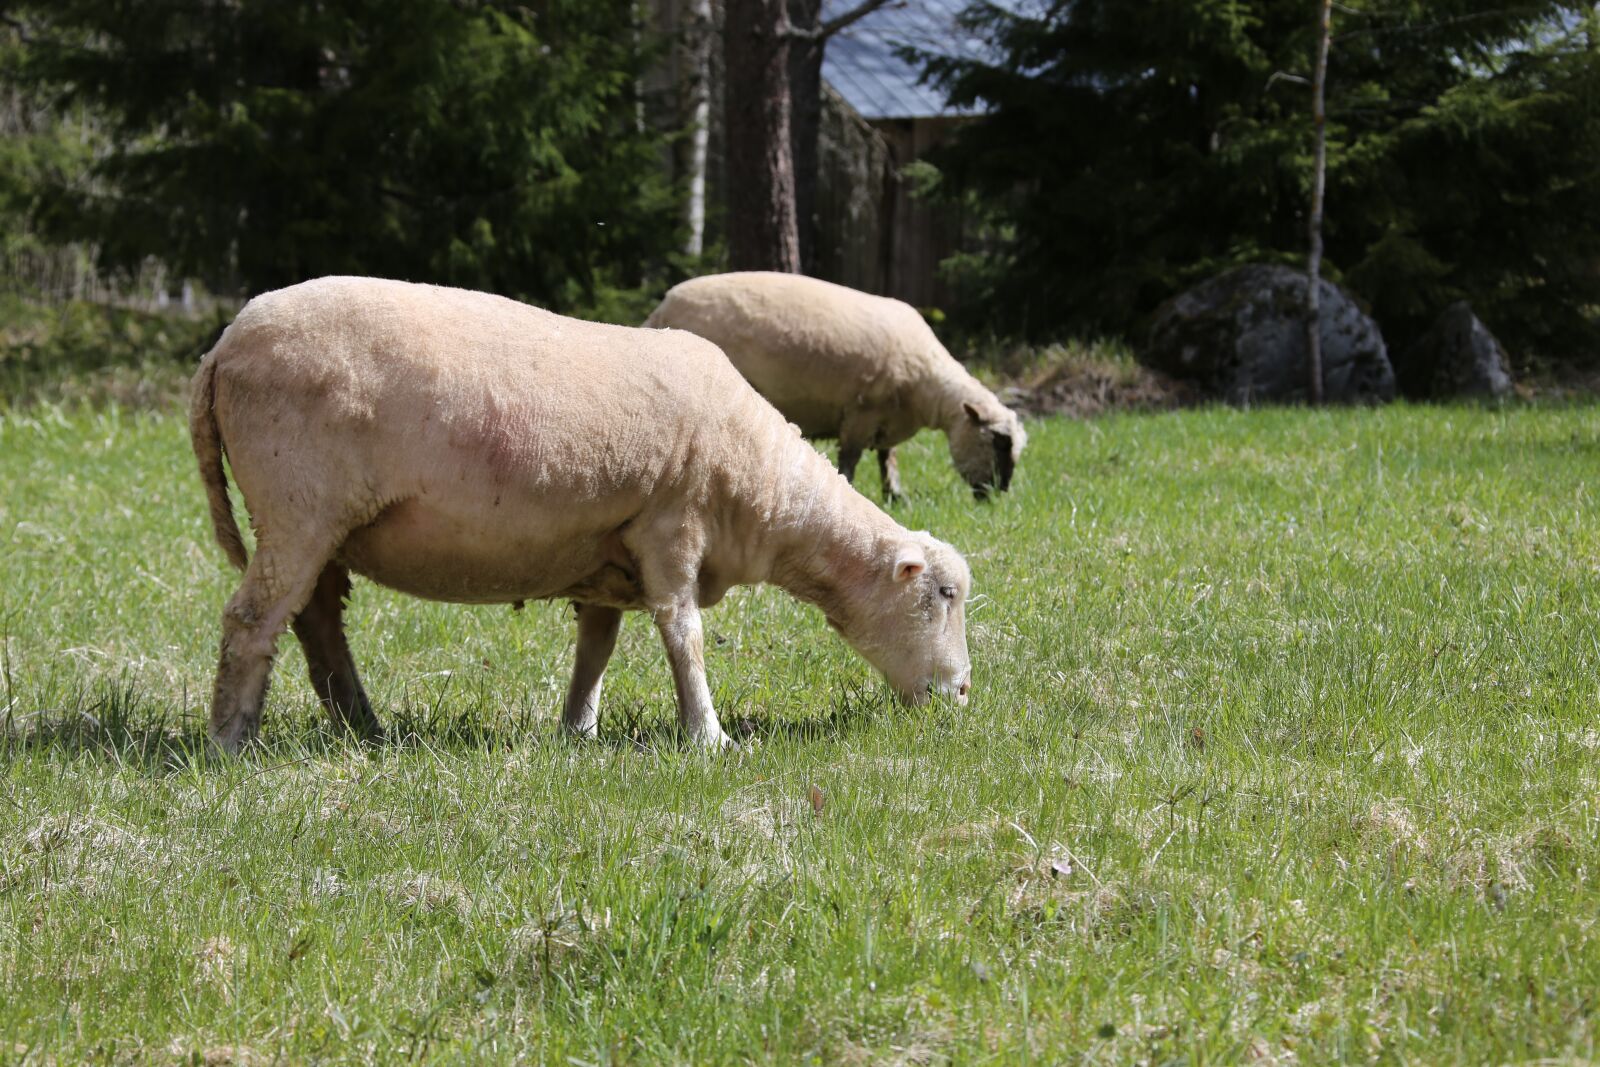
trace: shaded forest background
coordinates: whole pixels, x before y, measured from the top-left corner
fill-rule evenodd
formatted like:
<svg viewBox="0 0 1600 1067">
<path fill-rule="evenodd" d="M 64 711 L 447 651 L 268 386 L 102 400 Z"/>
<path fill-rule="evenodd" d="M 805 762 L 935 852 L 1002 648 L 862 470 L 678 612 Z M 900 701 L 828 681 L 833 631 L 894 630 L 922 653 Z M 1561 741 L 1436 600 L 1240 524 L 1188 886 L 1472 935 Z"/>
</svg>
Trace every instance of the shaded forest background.
<svg viewBox="0 0 1600 1067">
<path fill-rule="evenodd" d="M 729 236 L 749 233 L 748 214 L 784 193 L 714 174 L 701 232 L 690 235 L 692 184 L 665 162 L 683 156 L 706 112 L 678 106 L 686 88 L 659 77 L 683 42 L 631 2 L 468 0 L 0 0 L 0 284 L 13 319 L 39 306 L 173 303 L 225 312 L 254 293 L 327 273 L 373 274 L 491 290 L 570 313 L 636 323 L 664 288 L 688 275 L 727 268 Z M 1310 0 L 1073 0 L 978 3 L 965 9 L 966 47 L 915 56 L 931 80 L 974 114 L 951 143 L 901 176 L 970 220 L 964 248 L 942 265 L 954 299 L 937 313 L 953 332 L 1034 341 L 1089 335 L 1136 340 L 1161 301 L 1228 266 L 1249 262 L 1303 263 L 1311 183 L 1310 76 L 1318 5 Z M 1418 335 L 1445 305 L 1464 298 L 1497 330 L 1521 368 L 1558 374 L 1589 368 L 1600 354 L 1600 15 L 1591 1 L 1352 0 L 1339 6 L 1330 64 L 1326 273 L 1366 301 L 1396 349 Z M 753 47 L 800 41 L 810 64 L 826 41 L 794 35 L 828 13 L 814 1 L 726 0 Z M 742 63 L 712 106 L 773 102 L 772 67 Z M 804 206 L 816 164 L 815 121 L 799 120 L 787 164 Z M 190 341 L 141 327 L 130 344 L 185 349 Z M 730 115 L 725 137 L 745 150 L 771 134 L 742 128 Z M 25 359 L 63 359 L 63 347 L 34 339 Z"/>
</svg>

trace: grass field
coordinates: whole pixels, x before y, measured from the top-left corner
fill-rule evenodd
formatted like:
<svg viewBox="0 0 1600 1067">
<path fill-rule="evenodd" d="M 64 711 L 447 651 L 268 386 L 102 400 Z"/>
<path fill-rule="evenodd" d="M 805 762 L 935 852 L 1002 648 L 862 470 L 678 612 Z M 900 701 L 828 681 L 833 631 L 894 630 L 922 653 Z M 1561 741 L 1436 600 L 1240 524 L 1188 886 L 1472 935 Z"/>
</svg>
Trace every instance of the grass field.
<svg viewBox="0 0 1600 1067">
<path fill-rule="evenodd" d="M 740 590 L 709 614 L 708 668 L 723 719 L 747 750 L 719 759 L 681 749 L 672 733 L 671 683 L 653 630 L 637 617 L 625 623 L 598 742 L 574 746 L 554 732 L 573 636 L 564 605 L 495 610 L 427 604 L 358 585 L 351 632 L 370 693 L 399 741 L 369 753 L 326 732 L 292 640 L 284 641 L 259 753 L 233 762 L 208 759 L 201 730 L 221 607 L 234 581 L 213 544 L 180 419 L 37 409 L 0 419 L 0 591 L 6 732 L 0 742 L 0 1062 L 511 1061 L 556 1063 L 1577 1062 L 1600 1056 L 1600 629 L 1596 616 L 1600 409 L 1492 410 L 1394 408 L 1376 411 L 1226 411 L 1036 423 L 1015 492 L 981 507 L 959 488 L 939 439 L 924 435 L 903 460 L 913 499 L 899 517 L 968 551 L 979 596 L 969 615 L 976 688 L 971 706 L 901 710 L 814 613 L 773 590 Z"/>
</svg>

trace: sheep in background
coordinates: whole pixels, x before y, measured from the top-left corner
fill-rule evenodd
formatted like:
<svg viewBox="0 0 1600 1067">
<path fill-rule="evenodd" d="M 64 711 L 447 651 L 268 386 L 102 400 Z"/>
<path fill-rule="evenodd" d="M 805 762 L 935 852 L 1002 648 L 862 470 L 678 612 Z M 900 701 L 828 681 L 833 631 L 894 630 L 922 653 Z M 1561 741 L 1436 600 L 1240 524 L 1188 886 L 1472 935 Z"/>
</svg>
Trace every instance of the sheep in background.
<svg viewBox="0 0 1600 1067">
<path fill-rule="evenodd" d="M 1008 488 L 1027 437 L 1020 419 L 954 359 L 915 309 L 905 303 L 800 275 L 766 272 L 741 272 L 695 278 L 672 288 L 644 325 L 687 330 L 717 344 L 752 385 L 810 438 L 838 438 L 840 471 L 851 480 L 863 449 L 876 449 L 887 496 L 903 496 L 894 448 L 925 426 L 944 430 L 956 469 L 979 498 Z"/>
</svg>

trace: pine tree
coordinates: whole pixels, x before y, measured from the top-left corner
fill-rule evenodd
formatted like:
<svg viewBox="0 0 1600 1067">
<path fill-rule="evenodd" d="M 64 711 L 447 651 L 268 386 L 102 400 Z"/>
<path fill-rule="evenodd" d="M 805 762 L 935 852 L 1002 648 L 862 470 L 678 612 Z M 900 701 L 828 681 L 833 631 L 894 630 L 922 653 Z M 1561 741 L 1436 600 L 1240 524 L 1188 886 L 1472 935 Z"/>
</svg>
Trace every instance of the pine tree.
<svg viewBox="0 0 1600 1067">
<path fill-rule="evenodd" d="M 733 270 L 772 270 L 798 274 L 801 264 L 791 127 L 790 62 L 791 32 L 785 0 L 727 0 L 724 49 L 727 84 L 724 94 L 726 103 L 729 258 Z"/>
<path fill-rule="evenodd" d="M 822 61 L 829 38 L 887 4 L 890 0 L 860 0 L 823 19 L 823 0 L 727 0 L 724 36 L 730 266 L 736 270 L 773 270 L 800 273 L 812 256 L 812 230 L 819 151 Z"/>
<path fill-rule="evenodd" d="M 971 305 L 982 309 L 988 326 L 1010 332 L 1108 331 L 1134 334 L 1160 301 L 1225 267 L 1252 260 L 1304 264 L 1312 165 L 1310 82 L 1318 29 L 1303 0 L 1076 0 L 1018 14 L 979 2 L 964 17 L 995 51 L 990 61 L 926 57 L 929 70 L 960 103 L 990 107 L 940 160 L 946 188 L 980 195 L 1005 240 L 972 271 Z M 1600 289 L 1600 184 L 1600 61 L 1594 48 L 1595 7 L 1586 0 L 1352 0 L 1340 4 L 1328 86 L 1327 271 L 1369 302 L 1396 349 L 1449 303 L 1464 296 L 1524 356 L 1593 352 Z"/>
<path fill-rule="evenodd" d="M 59 188 L 45 217 L 62 238 L 95 237 L 108 264 L 127 266 L 151 254 L 220 288 L 256 292 L 327 273 L 370 273 L 486 289 L 557 306 L 584 304 L 608 281 L 626 281 L 673 250 L 677 224 L 674 197 L 659 176 L 657 135 L 639 127 L 633 94 L 643 57 L 627 6 L 560 0 L 524 4 L 438 0 L 237 0 L 199 5 L 183 0 L 53 0 L 30 6 L 56 32 L 31 50 L 25 75 L 109 117 L 116 147 L 97 167 L 100 193 Z"/>
<path fill-rule="evenodd" d="M 50 106 L 48 94 L 27 89 L 20 74 L 28 49 L 41 31 L 38 26 L 8 17 L 0 4 L 0 272 L 0 287 L 31 293 L 50 278 L 63 263 L 78 259 L 77 250 L 51 248 L 36 231 L 34 221 L 45 188 L 81 181 L 87 173 L 95 153 L 105 146 L 90 117 L 79 111 L 60 112 Z"/>
</svg>

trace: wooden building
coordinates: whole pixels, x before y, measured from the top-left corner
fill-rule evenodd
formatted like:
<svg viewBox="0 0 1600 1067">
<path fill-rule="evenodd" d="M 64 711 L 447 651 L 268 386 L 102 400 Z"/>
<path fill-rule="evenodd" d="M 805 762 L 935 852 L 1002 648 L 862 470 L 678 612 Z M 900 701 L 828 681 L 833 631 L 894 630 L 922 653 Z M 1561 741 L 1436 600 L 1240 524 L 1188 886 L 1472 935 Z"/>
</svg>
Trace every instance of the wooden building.
<svg viewBox="0 0 1600 1067">
<path fill-rule="evenodd" d="M 812 274 L 871 292 L 893 296 L 924 308 L 947 304 L 947 291 L 940 279 L 940 263 L 963 245 L 960 213 L 915 197 L 904 168 L 949 137 L 967 115 L 950 107 L 940 91 L 921 82 L 919 69 L 898 54 L 905 46 L 946 54 L 978 47 L 958 29 L 957 16 L 968 0 L 898 0 L 853 24 L 828 41 L 824 57 L 813 249 L 808 268 Z M 649 0 L 650 31 L 673 43 L 644 84 L 644 119 L 670 129 L 702 129 L 703 134 L 680 137 L 664 163 L 689 189 L 687 252 L 714 246 L 721 235 L 720 205 L 725 203 L 721 0 Z M 854 7 L 858 0 L 823 0 L 823 20 Z"/>
<path fill-rule="evenodd" d="M 900 55 L 903 47 L 949 55 L 955 49 L 970 54 L 980 47 L 959 29 L 957 18 L 966 0 L 909 0 L 877 10 L 830 41 L 823 59 L 824 102 L 819 170 L 816 273 L 825 278 L 928 308 L 945 305 L 948 295 L 940 275 L 940 263 L 963 247 L 963 221 L 957 209 L 918 198 L 905 169 L 945 141 L 970 114 L 952 107 L 938 88 L 923 83 L 918 69 Z M 850 0 L 827 0 L 823 10 L 850 7 Z"/>
</svg>

